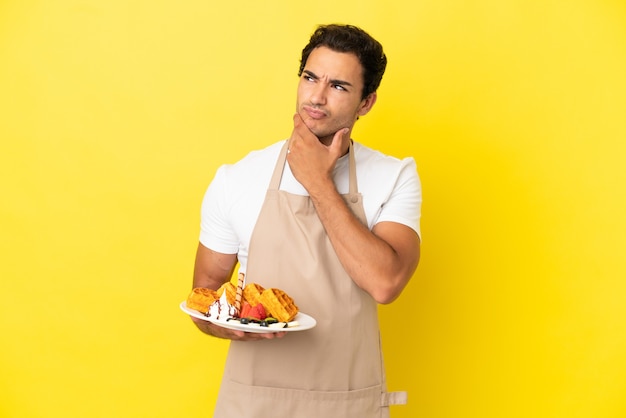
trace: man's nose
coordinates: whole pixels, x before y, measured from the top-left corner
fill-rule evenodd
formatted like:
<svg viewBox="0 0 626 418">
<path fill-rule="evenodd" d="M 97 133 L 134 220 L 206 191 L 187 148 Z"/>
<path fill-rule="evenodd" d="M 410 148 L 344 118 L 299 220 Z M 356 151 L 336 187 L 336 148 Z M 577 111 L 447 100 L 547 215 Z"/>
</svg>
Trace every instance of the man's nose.
<svg viewBox="0 0 626 418">
<path fill-rule="evenodd" d="M 326 102 L 327 87 L 326 83 L 319 82 L 315 84 L 312 92 L 311 99 L 312 104 L 317 105 L 324 105 Z"/>
</svg>

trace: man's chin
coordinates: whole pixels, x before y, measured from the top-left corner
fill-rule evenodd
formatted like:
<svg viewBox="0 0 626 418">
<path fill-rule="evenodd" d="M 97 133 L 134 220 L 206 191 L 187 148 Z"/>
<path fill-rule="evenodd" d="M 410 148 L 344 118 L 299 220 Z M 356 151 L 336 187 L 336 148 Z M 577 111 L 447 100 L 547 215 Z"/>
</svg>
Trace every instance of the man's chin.
<svg viewBox="0 0 626 418">
<path fill-rule="evenodd" d="M 317 121 L 313 119 L 309 118 L 302 118 L 305 125 L 322 143 L 329 144 L 332 140 L 336 131 L 329 132 L 327 129 L 323 129 Z"/>
</svg>

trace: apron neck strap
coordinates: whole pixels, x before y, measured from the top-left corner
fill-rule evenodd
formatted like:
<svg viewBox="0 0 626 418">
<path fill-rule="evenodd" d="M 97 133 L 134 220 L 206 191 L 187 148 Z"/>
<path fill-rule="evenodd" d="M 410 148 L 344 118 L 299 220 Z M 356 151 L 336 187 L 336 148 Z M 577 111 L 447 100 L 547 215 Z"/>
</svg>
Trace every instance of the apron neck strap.
<svg viewBox="0 0 626 418">
<path fill-rule="evenodd" d="M 286 161 L 289 141 L 287 139 L 281 150 L 272 176 L 269 187 L 270 190 L 278 190 L 279 188 Z M 349 191 L 350 195 L 356 194 L 358 193 L 358 189 L 356 177 L 356 165 L 352 140 L 350 140 L 348 153 L 349 155 Z"/>
</svg>

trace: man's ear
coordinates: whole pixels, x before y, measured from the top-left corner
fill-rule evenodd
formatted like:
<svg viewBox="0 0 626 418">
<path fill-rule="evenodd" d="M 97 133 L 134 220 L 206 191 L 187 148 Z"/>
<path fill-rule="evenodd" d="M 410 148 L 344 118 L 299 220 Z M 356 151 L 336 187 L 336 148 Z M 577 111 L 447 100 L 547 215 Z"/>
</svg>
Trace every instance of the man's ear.
<svg viewBox="0 0 626 418">
<path fill-rule="evenodd" d="M 367 114 L 371 109 L 375 103 L 377 99 L 377 94 L 378 93 L 374 92 L 369 94 L 366 98 L 362 100 L 359 110 L 357 114 L 359 116 L 363 116 Z"/>
</svg>

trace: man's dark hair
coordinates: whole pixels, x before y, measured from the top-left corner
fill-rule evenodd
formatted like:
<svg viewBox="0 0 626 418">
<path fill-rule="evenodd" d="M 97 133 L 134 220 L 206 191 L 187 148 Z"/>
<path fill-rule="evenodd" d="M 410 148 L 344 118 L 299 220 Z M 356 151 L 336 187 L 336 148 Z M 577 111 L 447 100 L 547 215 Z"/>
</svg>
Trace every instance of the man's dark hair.
<svg viewBox="0 0 626 418">
<path fill-rule="evenodd" d="M 329 24 L 331 25 L 320 25 L 312 35 L 308 43 L 302 51 L 302 53 L 298 75 L 301 76 L 309 56 L 312 51 L 318 47 L 324 46 L 337 52 L 346 53 L 352 53 L 356 55 L 360 62 L 363 70 L 363 86 L 362 99 L 364 99 L 371 93 L 375 92 L 379 86 L 386 68 L 387 59 L 381 44 L 360 28 L 350 25 L 345 25 Z"/>
</svg>

